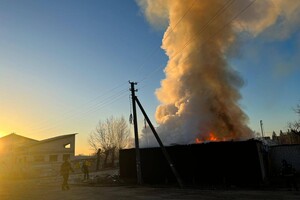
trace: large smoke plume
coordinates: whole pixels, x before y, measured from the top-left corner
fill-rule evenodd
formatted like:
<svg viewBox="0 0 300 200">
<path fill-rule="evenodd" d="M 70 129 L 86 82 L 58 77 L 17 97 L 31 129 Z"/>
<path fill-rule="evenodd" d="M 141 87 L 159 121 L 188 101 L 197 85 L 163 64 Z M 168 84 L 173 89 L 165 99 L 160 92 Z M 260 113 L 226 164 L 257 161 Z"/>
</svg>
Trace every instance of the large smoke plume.
<svg viewBox="0 0 300 200">
<path fill-rule="evenodd" d="M 217 140 L 239 140 L 251 138 L 252 132 L 247 125 L 247 116 L 241 109 L 238 102 L 241 98 L 239 91 L 244 82 L 239 75 L 228 63 L 228 51 L 236 45 L 237 35 L 242 31 L 247 31 L 254 37 L 269 30 L 269 35 L 275 38 L 285 38 L 299 22 L 299 1 L 285 1 L 281 0 L 273 1 L 257 1 L 253 3 L 252 0 L 226 0 L 139 0 L 138 2 L 149 22 L 157 27 L 167 26 L 162 43 L 162 47 L 169 58 L 165 71 L 166 78 L 161 81 L 161 86 L 156 92 L 156 96 L 161 103 L 156 110 L 156 119 L 159 126 L 156 130 L 165 144 L 178 143 L 193 143 L 197 140 L 204 141 L 212 139 Z M 157 142 L 148 139 L 148 145 L 153 145 Z M 274 30 L 277 26 L 278 31 L 274 35 Z M 280 20 L 280 26 L 276 25 Z"/>
</svg>

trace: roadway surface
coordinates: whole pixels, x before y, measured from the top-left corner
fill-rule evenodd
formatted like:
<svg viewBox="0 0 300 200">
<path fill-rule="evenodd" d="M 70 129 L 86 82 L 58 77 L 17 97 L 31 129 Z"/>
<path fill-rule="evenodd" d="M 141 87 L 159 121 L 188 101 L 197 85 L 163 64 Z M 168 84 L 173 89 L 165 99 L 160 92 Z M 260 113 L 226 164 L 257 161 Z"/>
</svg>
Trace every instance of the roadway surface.
<svg viewBox="0 0 300 200">
<path fill-rule="evenodd" d="M 168 188 L 164 188 L 142 187 L 125 185 L 125 186 L 98 186 L 86 184 L 74 184 L 70 185 L 70 190 L 66 191 L 62 191 L 60 186 L 61 182 L 60 178 L 49 181 L 45 180 L 7 181 L 0 180 L 0 200 L 61 200 L 59 199 L 68 200 L 136 200 L 160 200 L 164 199 L 181 200 L 195 199 L 210 200 L 247 200 L 251 199 L 260 200 L 264 199 L 281 200 L 300 200 L 300 192 L 298 191 L 279 190 L 275 191 L 265 190 L 210 190 L 188 189 Z"/>
</svg>

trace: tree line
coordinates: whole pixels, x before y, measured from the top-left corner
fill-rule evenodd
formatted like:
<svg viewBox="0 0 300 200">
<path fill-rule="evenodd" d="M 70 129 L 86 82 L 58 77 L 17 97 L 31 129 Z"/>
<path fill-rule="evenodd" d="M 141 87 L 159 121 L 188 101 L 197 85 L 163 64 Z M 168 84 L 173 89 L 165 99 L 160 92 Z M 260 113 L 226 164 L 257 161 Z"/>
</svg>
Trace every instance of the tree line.
<svg viewBox="0 0 300 200">
<path fill-rule="evenodd" d="M 131 143 L 132 139 L 130 136 L 130 132 L 126 121 L 124 117 L 116 117 L 112 116 L 103 121 L 99 121 L 94 131 L 90 133 L 88 142 L 91 148 L 96 152 L 101 152 L 103 159 L 103 167 L 109 167 L 114 166 L 114 163 L 118 155 L 120 149 L 131 147 Z"/>
</svg>

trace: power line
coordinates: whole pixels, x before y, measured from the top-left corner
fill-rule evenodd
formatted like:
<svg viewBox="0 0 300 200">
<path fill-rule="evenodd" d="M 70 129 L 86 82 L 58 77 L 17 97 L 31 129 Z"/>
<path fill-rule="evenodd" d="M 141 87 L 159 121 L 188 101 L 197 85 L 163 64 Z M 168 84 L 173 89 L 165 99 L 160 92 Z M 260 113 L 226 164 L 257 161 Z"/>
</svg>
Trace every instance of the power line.
<svg viewBox="0 0 300 200">
<path fill-rule="evenodd" d="M 217 35 L 227 26 L 230 24 L 243 13 L 257 0 L 254 0 L 251 2 L 246 6 L 239 12 L 235 15 L 225 24 L 217 31 L 213 34 L 206 40 L 200 45 L 203 45 L 204 44 L 215 37 Z M 185 60 L 186 60 L 192 55 L 190 54 L 184 58 L 182 59 Z M 199 49 L 196 50 L 199 51 Z"/>
<path fill-rule="evenodd" d="M 87 115 L 88 114 L 99 111 L 101 109 L 104 107 L 113 103 L 128 95 L 126 91 L 126 94 L 123 94 L 118 96 L 113 100 L 109 102 L 108 102 L 97 108 L 82 114 L 82 115 L 79 116 L 79 118 L 83 118 L 82 117 Z M 35 132 L 42 132 L 46 131 L 53 130 L 56 128 L 58 128 L 64 123 L 65 123 L 66 120 L 75 119 L 76 119 L 76 116 L 73 116 L 67 119 L 64 119 L 64 121 L 61 121 L 51 126 L 41 129 L 38 131 Z"/>
<path fill-rule="evenodd" d="M 128 94 L 127 92 L 128 90 L 127 89 L 121 91 L 106 98 L 106 99 L 99 103 L 94 105 L 84 112 L 78 112 L 71 115 L 67 117 L 61 118 L 56 124 L 49 126 L 45 126 L 35 129 L 34 128 L 34 132 L 39 132 L 47 130 L 56 128 L 60 126 L 63 123 L 68 120 L 80 117 L 83 117 L 91 113 L 96 112 L 106 106 L 115 102 L 123 97 Z"/>
<path fill-rule="evenodd" d="M 90 100 L 85 102 L 82 104 L 62 113 L 60 116 L 60 119 L 69 118 L 69 117 L 77 114 L 80 113 L 83 108 L 86 107 L 86 109 L 89 109 L 93 107 L 94 106 L 101 104 L 101 102 L 105 101 L 108 99 L 113 97 L 110 97 L 116 94 L 114 92 L 111 96 L 106 96 L 102 99 L 99 98 L 103 97 L 103 93 L 108 94 L 113 92 L 119 88 L 123 86 L 124 88 L 124 84 L 128 82 L 124 82 L 124 83 L 118 85 L 110 89 L 104 91 L 104 92 Z M 46 119 L 41 121 L 39 127 L 37 128 L 33 128 L 33 125 L 28 128 L 30 129 L 40 129 L 40 127 L 43 127 L 48 126 L 49 122 L 49 119 Z M 117 91 L 118 94 L 121 91 Z M 100 103 L 99 101 L 100 99 Z"/>
<path fill-rule="evenodd" d="M 194 0 L 185 12 L 176 23 L 173 27 L 170 27 L 170 31 L 164 36 L 163 40 L 164 40 L 170 36 L 173 32 L 177 26 L 190 11 L 191 9 L 194 5 L 197 0 Z M 161 49 L 160 47 L 156 47 L 147 57 L 147 60 L 144 61 L 141 65 L 137 71 L 137 74 L 140 73 L 141 69 L 143 69 L 145 64 L 146 63 L 148 59 L 154 55 Z"/>
<path fill-rule="evenodd" d="M 204 32 L 211 23 L 219 16 L 225 12 L 225 10 L 231 6 L 235 0 L 230 0 L 232 1 L 227 1 L 223 7 L 219 9 L 211 19 L 203 26 L 202 27 L 193 37 L 191 37 L 179 51 L 175 53 L 174 57 L 176 57 L 180 53 L 193 41 L 203 32 Z"/>
<path fill-rule="evenodd" d="M 109 102 L 113 103 L 111 102 L 112 98 L 115 99 L 112 97 L 108 97 L 107 100 L 103 100 L 103 102 L 99 104 L 97 103 L 93 105 L 92 104 L 98 100 L 101 96 L 102 95 L 98 95 L 98 96 L 81 105 L 80 108 L 81 108 L 87 105 L 89 106 L 88 110 L 84 113 L 86 114 L 91 112 L 96 109 L 97 110 L 104 107 L 104 105 L 109 105 Z M 62 118 L 61 118 L 60 122 L 62 122 L 68 119 L 74 118 L 74 116 L 78 115 L 82 111 L 78 111 L 78 108 L 76 107 L 71 110 L 67 111 L 61 115 L 66 117 Z M 188 13 L 194 5 L 196 1 L 197 0 L 194 0 L 188 8 L 181 17 L 176 23 L 165 36 L 164 39 L 166 39 L 174 30 L 182 20 Z M 149 57 L 153 56 L 160 48 L 158 47 L 151 53 Z M 111 92 L 120 87 L 122 85 L 119 85 L 109 90 L 109 92 Z M 146 62 L 146 60 L 140 67 L 138 71 L 140 71 Z M 41 126 L 39 127 L 45 127 L 46 124 L 48 124 L 49 123 L 45 120 L 47 123 Z M 46 128 L 38 128 L 38 130 L 41 130 Z"/>
<path fill-rule="evenodd" d="M 231 19 L 230 21 L 223 26 L 216 32 L 208 38 L 208 40 L 205 40 L 201 45 L 202 45 L 207 42 L 209 39 L 210 40 L 218 34 L 227 26 L 230 24 L 237 18 L 247 10 L 256 0 L 254 0 L 251 2 L 246 6 L 232 18 Z M 175 56 L 178 56 L 190 43 L 196 39 L 195 35 L 194 37 L 190 38 L 185 44 L 179 51 L 175 53 Z M 157 68 L 156 68 L 153 73 L 152 73 L 145 77 L 141 80 L 138 82 L 141 82 L 149 78 L 149 77 L 154 75 L 160 68 L 161 70 L 161 66 Z M 207 23 L 208 25 L 212 22 L 211 19 L 203 26 L 207 27 Z M 216 15 L 218 16 L 224 12 L 224 11 L 221 13 L 218 11 L 214 17 L 213 17 L 214 19 Z M 187 58 L 191 56 L 191 54 L 188 55 L 188 56 L 182 59 L 182 60 L 186 60 Z M 227 7 L 225 3 L 226 9 L 232 4 L 232 3 L 229 5 Z M 204 29 L 200 31 L 202 32 L 206 29 Z M 220 8 L 223 10 L 224 7 Z M 199 50 L 200 49 L 196 50 L 199 51 Z M 217 14 L 218 12 L 219 14 Z M 198 33 L 199 35 L 199 32 Z"/>
<path fill-rule="evenodd" d="M 235 0 L 229 0 L 215 13 L 213 17 L 208 20 L 200 29 L 200 31 L 195 35 L 198 35 L 205 30 L 208 26 L 208 25 L 212 23 L 216 18 L 217 17 L 225 11 Z M 175 53 L 175 56 L 179 55 L 186 47 L 189 44 L 194 40 L 195 40 L 196 36 L 194 36 L 188 39 L 188 40 L 180 50 Z M 149 74 L 145 77 L 140 80 L 139 82 L 141 82 L 147 79 L 154 74 L 154 73 L 150 73 L 152 74 Z M 161 65 L 154 70 L 155 73 L 158 71 L 161 69 Z"/>
<path fill-rule="evenodd" d="M 173 33 L 174 30 L 177 26 L 188 13 L 189 11 L 190 13 L 190 11 L 194 5 L 194 2 L 195 4 L 196 0 L 194 0 L 190 6 L 183 15 L 176 23 L 174 26 L 175 27 L 172 27 L 170 26 L 171 31 L 168 32 L 163 39 L 164 40 L 172 33 Z"/>
<path fill-rule="evenodd" d="M 122 90 L 117 93 L 115 93 L 112 95 L 103 100 L 99 103 L 93 104 L 92 103 L 97 101 L 101 96 L 101 95 L 98 96 L 89 101 L 84 104 L 82 104 L 81 108 L 86 105 L 90 106 L 89 107 L 85 112 L 81 113 L 81 117 L 87 114 L 98 111 L 106 106 L 111 104 L 124 97 L 126 92 Z M 220 15 L 232 4 L 234 0 L 233 0 L 226 2 L 223 7 L 219 9 L 216 13 L 201 29 L 197 34 L 197 35 L 204 31 L 208 26 L 213 21 Z M 43 127 L 38 130 L 48 130 L 57 127 L 66 120 L 74 118 L 79 115 L 81 111 L 77 112 L 76 108 L 73 109 L 63 114 L 64 115 L 71 115 L 67 118 L 63 118 L 59 123 L 50 127 Z M 250 3 L 236 15 L 227 23 L 225 25 L 209 38 L 210 39 L 214 37 L 216 35 L 235 19 L 249 8 L 256 0 L 255 0 Z M 196 0 L 194 0 L 190 7 L 187 10 L 184 14 L 177 22 L 173 28 L 171 28 L 172 32 L 193 7 Z M 179 55 L 183 50 L 187 46 L 197 37 L 194 36 L 187 41 L 183 48 L 179 51 L 175 53 L 175 56 Z M 150 74 L 139 81 L 140 82 L 144 81 L 155 74 L 158 70 L 162 69 L 160 65 L 159 68 L 156 69 Z M 123 84 L 115 87 L 109 90 L 109 92 L 111 92 L 123 86 Z M 172 33 L 170 32 L 164 37 L 166 38 Z M 208 41 L 205 41 L 201 44 L 203 44 Z M 185 58 L 186 60 L 190 55 Z"/>
</svg>

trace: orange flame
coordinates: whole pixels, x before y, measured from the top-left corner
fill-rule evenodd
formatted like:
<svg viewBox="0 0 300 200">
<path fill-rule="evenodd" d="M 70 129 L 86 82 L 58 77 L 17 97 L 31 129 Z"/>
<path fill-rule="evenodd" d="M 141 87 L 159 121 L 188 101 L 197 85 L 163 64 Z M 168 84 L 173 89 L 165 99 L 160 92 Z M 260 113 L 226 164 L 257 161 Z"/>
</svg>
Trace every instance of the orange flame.
<svg viewBox="0 0 300 200">
<path fill-rule="evenodd" d="M 227 139 L 223 138 L 218 138 L 215 133 L 210 132 L 208 136 L 200 138 L 196 138 L 195 141 L 197 143 L 202 143 L 208 141 L 224 141 Z"/>
</svg>

